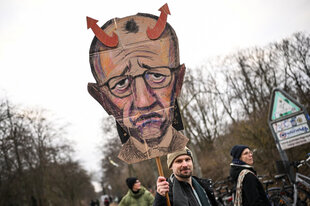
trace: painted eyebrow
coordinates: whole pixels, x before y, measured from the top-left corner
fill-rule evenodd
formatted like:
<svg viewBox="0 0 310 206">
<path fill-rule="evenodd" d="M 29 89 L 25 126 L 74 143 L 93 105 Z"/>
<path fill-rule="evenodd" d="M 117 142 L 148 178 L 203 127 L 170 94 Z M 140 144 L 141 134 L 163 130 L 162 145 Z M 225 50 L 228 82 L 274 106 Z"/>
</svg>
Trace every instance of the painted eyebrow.
<svg viewBox="0 0 310 206">
<path fill-rule="evenodd" d="M 102 84 L 98 86 L 103 86 L 104 85 L 111 79 L 115 77 L 121 76 L 125 75 L 125 73 L 131 68 L 131 64 L 130 60 L 128 65 L 126 65 L 126 66 L 122 72 L 121 74 L 114 76 L 105 81 L 103 84 Z"/>
<path fill-rule="evenodd" d="M 128 65 L 126 65 L 126 66 L 121 74 L 117 76 L 121 76 L 125 75 L 125 73 L 131 68 L 131 64 L 130 60 Z"/>
<path fill-rule="evenodd" d="M 143 63 L 142 64 L 138 61 L 140 60 L 137 60 L 138 65 L 141 67 L 145 68 L 149 70 L 151 69 L 162 68 L 170 68 L 167 66 L 154 66 L 154 67 L 147 65 Z"/>
<path fill-rule="evenodd" d="M 127 65 L 126 66 L 123 70 L 122 73 L 113 77 L 109 78 L 110 79 L 106 81 L 108 81 L 112 78 L 119 76 L 121 76 L 125 75 L 128 70 L 130 70 L 131 66 L 131 62 L 129 60 L 129 64 Z"/>
</svg>

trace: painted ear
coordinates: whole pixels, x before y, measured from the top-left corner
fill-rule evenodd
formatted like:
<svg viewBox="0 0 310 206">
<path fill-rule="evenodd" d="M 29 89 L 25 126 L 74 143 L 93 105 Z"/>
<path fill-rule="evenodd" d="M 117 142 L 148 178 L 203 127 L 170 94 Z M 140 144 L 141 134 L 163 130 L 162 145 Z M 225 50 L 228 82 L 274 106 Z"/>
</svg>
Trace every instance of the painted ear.
<svg viewBox="0 0 310 206">
<path fill-rule="evenodd" d="M 104 108 L 106 112 L 110 115 L 112 114 L 112 111 L 111 104 L 109 104 L 108 98 L 106 96 L 98 87 L 99 86 L 95 83 L 88 83 L 88 86 L 87 86 L 89 94 Z"/>
<path fill-rule="evenodd" d="M 181 91 L 181 90 L 183 83 L 185 72 L 186 68 L 184 64 L 183 64 L 179 66 L 181 67 L 180 68 L 178 74 L 176 86 L 176 97 L 178 97 Z"/>
</svg>

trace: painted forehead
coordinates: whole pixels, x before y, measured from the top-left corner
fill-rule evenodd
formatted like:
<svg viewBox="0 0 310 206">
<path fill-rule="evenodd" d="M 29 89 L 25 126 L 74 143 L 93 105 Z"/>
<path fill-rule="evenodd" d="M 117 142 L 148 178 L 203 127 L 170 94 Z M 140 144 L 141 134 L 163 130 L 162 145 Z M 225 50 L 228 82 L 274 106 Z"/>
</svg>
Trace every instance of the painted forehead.
<svg viewBox="0 0 310 206">
<path fill-rule="evenodd" d="M 109 76 L 109 73 L 118 65 L 120 60 L 125 58 L 129 59 L 135 55 L 141 57 L 152 58 L 159 55 L 159 59 L 166 61 L 165 66 L 178 66 L 179 62 L 179 56 L 177 38 L 172 29 L 166 29 L 158 40 L 150 40 L 147 36 L 146 31 L 148 27 L 153 27 L 156 23 L 156 19 L 143 16 L 132 16 L 119 19 L 115 19 L 115 21 L 109 24 L 104 30 L 109 36 L 114 32 L 118 35 L 119 43 L 116 48 L 106 48 L 100 41 L 96 41 L 96 45 L 92 45 L 90 53 L 90 59 L 95 71 L 96 75 L 102 78 Z M 154 64 L 157 60 L 155 59 L 153 63 Z M 164 62 L 157 62 L 161 64 Z"/>
<path fill-rule="evenodd" d="M 152 67 L 156 67 L 160 66 L 173 68 L 179 65 L 175 59 L 175 53 L 174 48 L 169 46 L 170 44 L 169 38 L 164 40 L 158 41 L 147 42 L 143 44 L 137 44 L 131 47 L 127 47 L 126 49 L 112 50 L 97 53 L 93 55 L 94 65 L 98 77 L 104 78 L 108 78 L 112 75 L 122 73 L 122 70 L 130 65 L 135 65 L 139 62 L 139 65 L 146 65 Z"/>
</svg>

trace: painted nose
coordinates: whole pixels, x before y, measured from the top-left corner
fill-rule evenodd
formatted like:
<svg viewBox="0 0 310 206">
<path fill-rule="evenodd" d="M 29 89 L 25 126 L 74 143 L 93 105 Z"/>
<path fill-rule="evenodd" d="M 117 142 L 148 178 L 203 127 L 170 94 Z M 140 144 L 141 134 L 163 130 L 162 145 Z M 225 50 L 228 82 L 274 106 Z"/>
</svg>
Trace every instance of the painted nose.
<svg viewBox="0 0 310 206">
<path fill-rule="evenodd" d="M 134 98 L 135 106 L 140 109 L 146 109 L 156 101 L 156 99 L 155 94 L 151 88 L 147 86 L 143 78 L 140 77 L 135 79 L 134 96 Z"/>
</svg>

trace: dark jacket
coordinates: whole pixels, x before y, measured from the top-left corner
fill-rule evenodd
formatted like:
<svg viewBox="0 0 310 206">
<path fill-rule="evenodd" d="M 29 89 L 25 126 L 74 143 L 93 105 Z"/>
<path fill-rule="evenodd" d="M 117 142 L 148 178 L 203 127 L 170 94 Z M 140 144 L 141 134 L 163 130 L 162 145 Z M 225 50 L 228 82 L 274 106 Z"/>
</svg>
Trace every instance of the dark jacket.
<svg viewBox="0 0 310 206">
<path fill-rule="evenodd" d="M 247 169 L 253 172 L 255 175 L 251 173 L 246 174 L 243 180 L 242 187 L 242 205 L 245 206 L 270 206 L 270 204 L 262 184 L 256 176 L 256 172 L 253 168 L 248 166 L 249 165 L 241 165 L 231 164 L 230 175 L 234 182 L 236 187 L 239 174 L 243 169 Z"/>
<path fill-rule="evenodd" d="M 213 193 L 212 184 L 210 180 L 208 179 L 202 179 L 192 176 L 200 185 L 205 191 L 212 206 L 217 206 L 217 204 Z M 195 206 L 196 199 L 192 199 L 195 198 L 194 194 L 190 185 L 186 182 L 179 181 L 182 191 L 184 195 L 188 201 L 183 203 L 185 204 L 183 205 Z M 166 197 L 162 196 L 158 193 L 156 193 L 155 199 L 153 205 L 154 206 L 166 206 Z M 169 198 L 171 206 L 173 206 L 173 184 L 170 177 L 166 180 L 169 182 Z M 178 181 L 176 178 L 175 177 L 175 181 Z"/>
</svg>

